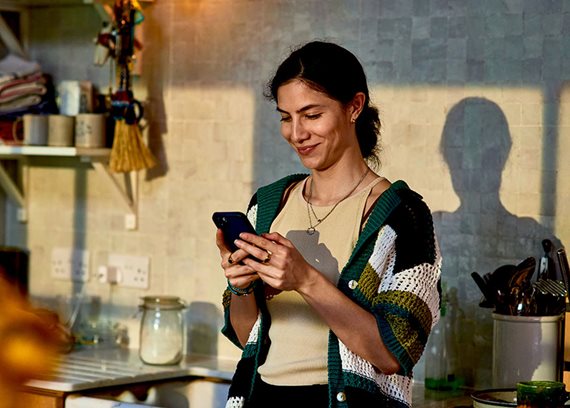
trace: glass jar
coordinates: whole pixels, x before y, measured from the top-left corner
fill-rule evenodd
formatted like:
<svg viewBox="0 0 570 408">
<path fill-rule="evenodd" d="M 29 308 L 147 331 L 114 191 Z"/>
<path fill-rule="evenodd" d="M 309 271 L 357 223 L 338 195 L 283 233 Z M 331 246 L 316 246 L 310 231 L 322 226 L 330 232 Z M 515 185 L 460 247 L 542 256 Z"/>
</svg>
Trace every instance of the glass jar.
<svg viewBox="0 0 570 408">
<path fill-rule="evenodd" d="M 141 298 L 144 303 L 140 306 L 143 312 L 141 320 L 140 335 L 140 342 L 139 355 L 142 361 L 147 364 L 160 365 L 176 364 L 181 361 L 184 350 L 184 321 L 183 310 L 185 306 L 184 302 L 178 297 L 172 296 L 148 296 Z"/>
</svg>

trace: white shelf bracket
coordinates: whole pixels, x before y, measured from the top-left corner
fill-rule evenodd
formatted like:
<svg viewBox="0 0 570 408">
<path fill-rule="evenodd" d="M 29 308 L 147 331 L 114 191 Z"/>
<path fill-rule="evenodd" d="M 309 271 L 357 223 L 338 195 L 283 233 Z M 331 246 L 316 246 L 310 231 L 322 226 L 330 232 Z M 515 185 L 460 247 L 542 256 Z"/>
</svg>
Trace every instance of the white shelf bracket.
<svg viewBox="0 0 570 408">
<path fill-rule="evenodd" d="M 5 192 L 8 196 L 18 207 L 18 220 L 21 222 L 27 222 L 27 204 L 26 197 L 23 191 L 18 187 L 16 183 L 6 170 L 3 164 L 0 163 L 0 185 Z M 27 176 L 27 169 L 23 169 L 23 176 Z"/>
<path fill-rule="evenodd" d="M 93 161 L 91 164 L 98 174 L 109 183 L 111 184 L 116 195 L 124 205 L 127 211 L 125 218 L 125 228 L 131 230 L 137 229 L 138 216 L 137 212 L 138 208 L 138 173 L 133 171 L 134 172 L 124 173 L 125 182 L 125 186 L 124 190 L 110 170 L 108 165 L 98 161 Z"/>
</svg>

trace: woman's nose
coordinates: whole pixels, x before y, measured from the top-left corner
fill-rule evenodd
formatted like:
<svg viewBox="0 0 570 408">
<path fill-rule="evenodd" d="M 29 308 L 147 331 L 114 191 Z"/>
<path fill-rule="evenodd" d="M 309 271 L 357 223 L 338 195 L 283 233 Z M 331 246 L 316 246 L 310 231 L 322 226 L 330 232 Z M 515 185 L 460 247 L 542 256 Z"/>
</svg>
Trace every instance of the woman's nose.
<svg viewBox="0 0 570 408">
<path fill-rule="evenodd" d="M 292 136 L 291 134 L 292 140 L 299 142 L 308 138 L 309 133 L 303 124 L 301 120 L 295 120 L 293 121 L 292 132 Z"/>
</svg>

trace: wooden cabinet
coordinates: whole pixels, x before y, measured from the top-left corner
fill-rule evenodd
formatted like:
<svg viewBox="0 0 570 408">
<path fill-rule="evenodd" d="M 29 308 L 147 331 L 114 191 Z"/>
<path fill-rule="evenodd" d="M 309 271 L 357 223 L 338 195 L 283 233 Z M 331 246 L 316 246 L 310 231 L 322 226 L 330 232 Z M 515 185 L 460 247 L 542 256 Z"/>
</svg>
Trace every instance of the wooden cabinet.
<svg viewBox="0 0 570 408">
<path fill-rule="evenodd" d="M 14 405 L 17 407 L 52 408 L 64 408 L 65 404 L 65 394 L 58 392 L 48 392 L 41 390 L 30 389 L 26 391 L 23 390 L 18 392 L 16 396 L 18 405 Z"/>
</svg>

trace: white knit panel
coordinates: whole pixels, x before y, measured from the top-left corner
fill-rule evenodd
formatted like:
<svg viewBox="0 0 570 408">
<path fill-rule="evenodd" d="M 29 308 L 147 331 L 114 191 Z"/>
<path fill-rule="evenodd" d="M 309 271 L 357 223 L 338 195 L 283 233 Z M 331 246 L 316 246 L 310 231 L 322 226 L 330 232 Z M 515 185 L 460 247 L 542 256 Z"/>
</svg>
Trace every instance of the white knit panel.
<svg viewBox="0 0 570 408">
<path fill-rule="evenodd" d="M 261 313 L 258 313 L 258 315 L 257 319 L 250 332 L 248 338 L 247 343 L 257 343 L 259 336 L 260 327 L 261 323 Z"/>
<path fill-rule="evenodd" d="M 432 265 L 428 263 L 417 265 L 411 269 L 402 271 L 396 274 L 393 279 L 387 279 L 382 282 L 380 287 L 380 291 L 385 291 L 389 290 L 402 291 L 412 293 L 425 301 L 434 316 L 439 315 L 439 297 L 438 292 L 433 289 L 437 287 L 437 282 L 441 273 L 438 261 L 438 265 Z"/>
<path fill-rule="evenodd" d="M 395 374 L 391 375 L 386 375 L 376 370 L 372 364 L 352 352 L 339 340 L 339 349 L 343 371 L 353 373 L 375 382 L 383 393 L 391 398 L 411 406 L 412 397 L 411 392 L 411 379 L 407 377 Z"/>
<path fill-rule="evenodd" d="M 395 259 L 395 241 L 397 236 L 395 231 L 390 226 L 383 226 L 381 229 L 376 240 L 372 256 L 369 260 L 369 263 L 378 274 L 381 281 L 386 272 L 393 270 Z"/>
<path fill-rule="evenodd" d="M 245 403 L 245 398 L 243 397 L 235 397 L 235 396 L 229 398 L 226 403 L 225 408 L 240 408 L 244 407 Z"/>
<path fill-rule="evenodd" d="M 378 375 L 372 364 L 350 351 L 342 341 L 338 340 L 339 346 L 339 350 L 341 358 L 341 362 L 343 371 L 354 373 L 366 378 L 379 384 Z"/>
<path fill-rule="evenodd" d="M 258 206 L 257 204 L 253 206 L 252 206 L 248 212 L 247 213 L 247 217 L 254 228 L 256 227 L 257 213 Z"/>
<path fill-rule="evenodd" d="M 396 259 L 396 250 L 395 246 L 396 232 L 388 225 L 382 228 L 376 241 L 374 250 L 369 262 L 380 278 L 379 293 L 391 290 L 410 292 L 424 300 L 430 309 L 433 319 L 432 326 L 436 324 L 439 318 L 439 294 L 434 290 L 441 275 L 441 257 L 439 251 L 439 247 L 436 240 L 436 262 L 434 265 L 427 263 L 417 265 L 411 269 L 402 271 L 394 275 L 393 272 Z"/>
</svg>

